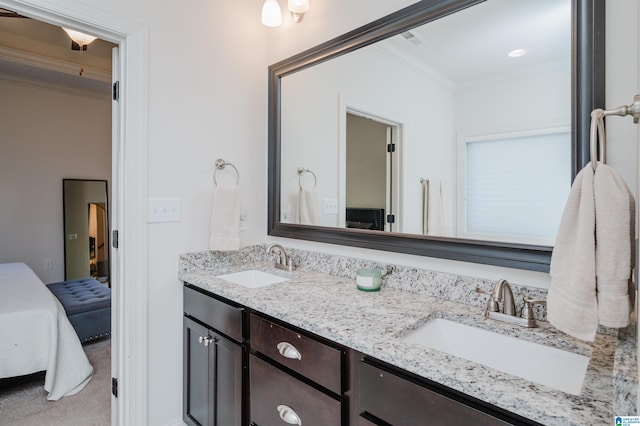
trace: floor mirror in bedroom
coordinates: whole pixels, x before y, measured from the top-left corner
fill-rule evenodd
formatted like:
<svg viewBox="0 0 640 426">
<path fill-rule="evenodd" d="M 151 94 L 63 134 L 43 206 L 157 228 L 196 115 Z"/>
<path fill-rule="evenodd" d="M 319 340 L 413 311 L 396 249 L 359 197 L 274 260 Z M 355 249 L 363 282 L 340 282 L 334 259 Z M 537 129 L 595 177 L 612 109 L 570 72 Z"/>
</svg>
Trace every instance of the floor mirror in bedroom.
<svg viewBox="0 0 640 426">
<path fill-rule="evenodd" d="M 109 286 L 109 251 L 108 192 L 106 180 L 63 179 L 64 234 L 65 270 L 65 280 L 92 277 L 104 284 Z"/>
</svg>

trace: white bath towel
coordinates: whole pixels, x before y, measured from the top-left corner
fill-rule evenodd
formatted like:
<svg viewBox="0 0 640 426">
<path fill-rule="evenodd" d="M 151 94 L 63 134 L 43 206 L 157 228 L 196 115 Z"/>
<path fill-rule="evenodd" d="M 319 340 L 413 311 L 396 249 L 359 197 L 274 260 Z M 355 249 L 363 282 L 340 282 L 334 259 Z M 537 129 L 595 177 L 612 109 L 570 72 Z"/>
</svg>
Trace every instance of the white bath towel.
<svg viewBox="0 0 640 426">
<path fill-rule="evenodd" d="M 571 190 L 562 218 L 551 261 L 551 285 L 547 300 L 547 316 L 552 325 L 572 336 L 589 341 L 594 340 L 598 324 L 611 327 L 623 327 L 629 324 L 629 316 L 634 297 L 633 288 L 630 283 L 635 241 L 635 201 L 621 178 L 613 169 L 599 162 L 594 176 L 592 165 L 587 165 L 577 176 Z"/>
<path fill-rule="evenodd" d="M 598 163 L 594 178 L 595 209 L 596 219 L 596 281 L 599 324 L 616 328 L 625 327 L 629 324 L 630 314 L 635 294 L 631 281 L 631 272 L 634 264 L 635 226 L 635 200 L 623 180 L 616 171 L 604 164 Z"/>
<path fill-rule="evenodd" d="M 216 250 L 225 251 L 238 250 L 240 246 L 239 235 L 239 229 L 240 215 L 238 189 L 238 185 L 232 185 L 216 184 L 214 191 L 214 196 L 211 214 L 209 246 L 210 250 Z"/>
<path fill-rule="evenodd" d="M 422 181 L 422 197 L 423 201 L 422 210 L 423 214 L 422 219 L 422 226 L 423 234 L 427 235 L 429 232 L 429 209 L 430 205 L 429 198 L 430 197 L 429 192 L 430 194 L 429 180 L 426 179 Z"/>
<path fill-rule="evenodd" d="M 591 166 L 587 165 L 576 176 L 564 209 L 555 243 L 550 266 L 551 285 L 547 298 L 547 317 L 550 323 L 560 330 L 577 338 L 589 341 L 593 341 L 598 324 L 595 269 L 595 207 L 593 183 L 594 174 Z"/>
<path fill-rule="evenodd" d="M 434 236 L 453 236 L 452 218 L 446 203 L 446 198 L 444 192 L 444 185 L 442 181 L 429 179 L 428 197 L 428 211 L 427 234 Z"/>
<path fill-rule="evenodd" d="M 314 225 L 318 224 L 320 215 L 318 198 L 315 186 L 310 188 L 301 188 L 299 194 L 299 224 Z"/>
</svg>

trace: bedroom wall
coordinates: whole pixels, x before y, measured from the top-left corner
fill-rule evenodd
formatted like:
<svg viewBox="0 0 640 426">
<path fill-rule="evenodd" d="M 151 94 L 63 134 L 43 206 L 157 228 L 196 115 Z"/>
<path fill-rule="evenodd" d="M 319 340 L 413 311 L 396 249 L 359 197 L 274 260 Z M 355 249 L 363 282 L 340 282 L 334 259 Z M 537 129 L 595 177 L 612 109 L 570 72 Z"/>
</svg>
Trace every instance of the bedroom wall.
<svg viewBox="0 0 640 426">
<path fill-rule="evenodd" d="M 92 179 L 107 179 L 110 187 L 111 165 L 111 104 L 108 92 L 101 96 L 5 79 L 0 76 L 0 128 L 2 132 L 0 139 L 0 248 L 0 262 L 26 262 L 45 284 L 64 280 L 64 258 L 62 178 Z M 44 271 L 44 262 L 49 259 L 53 261 L 53 271 Z"/>
</svg>

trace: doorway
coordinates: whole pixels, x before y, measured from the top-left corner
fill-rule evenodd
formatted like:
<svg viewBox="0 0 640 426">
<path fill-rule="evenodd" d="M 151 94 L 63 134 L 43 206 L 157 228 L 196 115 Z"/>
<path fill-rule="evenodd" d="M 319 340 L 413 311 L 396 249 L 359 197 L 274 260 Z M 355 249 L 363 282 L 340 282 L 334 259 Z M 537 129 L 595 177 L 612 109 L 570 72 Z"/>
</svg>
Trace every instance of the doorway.
<svg viewBox="0 0 640 426">
<path fill-rule="evenodd" d="M 346 227 L 394 232 L 400 231 L 399 196 L 399 181 L 400 157 L 399 124 L 351 109 L 346 110 L 346 154 L 345 183 Z"/>
<path fill-rule="evenodd" d="M 146 205 L 147 183 L 146 179 L 148 103 L 147 85 L 148 75 L 148 44 L 146 27 L 115 14 L 71 0 L 59 0 L 54 3 L 46 2 L 41 6 L 26 0 L 0 0 L 0 7 L 11 10 L 25 16 L 59 26 L 64 25 L 119 45 L 120 49 L 115 53 L 113 70 L 119 81 L 119 99 L 113 102 L 112 127 L 112 190 L 111 231 L 126 231 L 126 235 L 120 235 L 118 243 L 112 251 L 110 280 L 112 284 L 112 373 L 120 390 L 117 398 L 112 397 L 112 424 L 147 424 L 147 310 L 147 249 Z"/>
</svg>

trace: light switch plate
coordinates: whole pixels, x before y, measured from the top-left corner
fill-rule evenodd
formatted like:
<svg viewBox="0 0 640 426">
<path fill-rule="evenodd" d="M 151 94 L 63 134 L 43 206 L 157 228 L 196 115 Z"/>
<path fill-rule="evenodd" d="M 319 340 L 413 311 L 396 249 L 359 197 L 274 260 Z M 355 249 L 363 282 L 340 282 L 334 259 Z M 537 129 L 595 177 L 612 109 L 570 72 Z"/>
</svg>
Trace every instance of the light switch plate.
<svg viewBox="0 0 640 426">
<path fill-rule="evenodd" d="M 325 215 L 337 215 L 338 213 L 338 200 L 334 198 L 326 198 L 324 199 L 323 200 L 323 204 L 322 213 Z"/>
<path fill-rule="evenodd" d="M 148 223 L 179 222 L 181 219 L 181 198 L 148 198 Z"/>
</svg>

